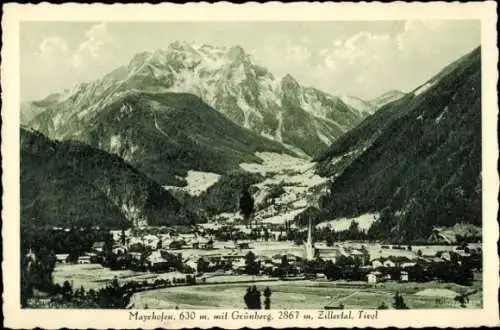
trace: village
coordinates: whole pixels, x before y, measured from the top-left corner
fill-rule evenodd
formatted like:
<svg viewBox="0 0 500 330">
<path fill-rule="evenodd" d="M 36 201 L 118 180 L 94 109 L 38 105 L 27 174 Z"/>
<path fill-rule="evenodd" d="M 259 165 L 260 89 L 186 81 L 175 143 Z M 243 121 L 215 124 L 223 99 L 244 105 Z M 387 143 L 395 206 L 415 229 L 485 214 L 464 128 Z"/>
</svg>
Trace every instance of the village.
<svg viewBox="0 0 500 330">
<path fill-rule="evenodd" d="M 190 228 L 145 227 L 125 230 L 111 230 L 112 242 L 97 241 L 92 244 L 91 249 L 71 261 L 68 253 L 56 254 L 58 264 L 99 264 L 113 272 L 127 270 L 157 274 L 166 274 L 170 273 L 190 275 L 202 282 L 208 277 L 223 276 L 225 282 L 237 281 L 239 275 L 251 275 L 263 278 L 298 278 L 363 281 L 372 284 L 390 280 L 402 282 L 414 281 L 421 282 L 437 279 L 464 282 L 471 279 L 472 271 L 481 269 L 481 246 L 476 244 L 412 246 L 386 245 L 379 243 L 359 241 L 344 241 L 334 242 L 316 241 L 312 238 L 317 234 L 310 224 L 306 230 L 293 231 L 299 239 L 289 240 L 291 230 L 283 225 L 261 224 L 250 227 L 243 225 L 209 223 Z M 301 236 L 306 238 L 300 243 Z"/>
</svg>

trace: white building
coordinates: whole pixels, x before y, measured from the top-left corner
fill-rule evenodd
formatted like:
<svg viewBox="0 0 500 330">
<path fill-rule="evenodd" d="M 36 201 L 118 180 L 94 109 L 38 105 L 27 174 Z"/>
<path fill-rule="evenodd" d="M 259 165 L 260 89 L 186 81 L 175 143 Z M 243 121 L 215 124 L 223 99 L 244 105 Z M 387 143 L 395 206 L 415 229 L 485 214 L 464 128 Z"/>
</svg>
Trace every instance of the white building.
<svg viewBox="0 0 500 330">
<path fill-rule="evenodd" d="M 381 275 L 381 273 L 377 271 L 373 272 L 369 272 L 371 273 L 367 274 L 367 282 L 370 283 L 377 283 Z"/>
<path fill-rule="evenodd" d="M 386 259 L 383 263 L 383 266 L 389 268 L 395 267 L 396 265 L 396 263 L 389 259 L 387 261 Z"/>
<path fill-rule="evenodd" d="M 414 262 L 404 262 L 406 263 L 402 263 L 400 267 L 403 268 L 410 268 L 415 266 L 417 264 Z"/>
<path fill-rule="evenodd" d="M 126 247 L 121 245 L 114 245 L 112 249 L 112 253 L 117 254 L 117 255 L 120 254 L 125 254 L 127 251 Z"/>
<path fill-rule="evenodd" d="M 56 258 L 57 262 L 65 264 L 67 261 L 67 257 L 68 259 L 69 254 L 56 254 Z"/>
<path fill-rule="evenodd" d="M 152 251 L 151 256 L 150 254 L 147 258 L 147 260 L 150 264 L 152 266 L 163 264 L 167 262 L 167 260 L 162 257 L 160 250 L 154 250 L 156 251 Z"/>
<path fill-rule="evenodd" d="M 374 269 L 379 268 L 384 266 L 384 265 L 380 260 L 376 259 L 372 261 L 372 266 Z"/>
<path fill-rule="evenodd" d="M 408 282 L 409 280 L 409 276 L 407 271 L 401 271 L 400 280 L 403 282 Z"/>
<path fill-rule="evenodd" d="M 79 265 L 80 264 L 89 264 L 91 263 L 90 259 L 91 257 L 87 255 L 83 256 L 80 256 L 77 261 Z"/>
</svg>

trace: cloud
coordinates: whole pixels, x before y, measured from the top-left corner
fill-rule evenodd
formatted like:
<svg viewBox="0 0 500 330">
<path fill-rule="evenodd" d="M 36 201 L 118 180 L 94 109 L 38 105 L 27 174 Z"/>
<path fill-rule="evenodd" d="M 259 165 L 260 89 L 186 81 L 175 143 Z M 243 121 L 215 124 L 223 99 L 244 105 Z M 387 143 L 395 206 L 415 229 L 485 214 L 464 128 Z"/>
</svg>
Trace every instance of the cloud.
<svg viewBox="0 0 500 330">
<path fill-rule="evenodd" d="M 105 46 L 109 44 L 111 40 L 111 35 L 108 30 L 107 24 L 103 22 L 97 25 L 92 26 L 85 34 L 86 38 L 79 46 L 72 58 L 72 62 L 75 67 L 82 67 L 88 64 L 87 61 L 93 61 L 98 58 L 105 54 Z"/>
<path fill-rule="evenodd" d="M 311 51 L 307 48 L 309 47 L 298 45 L 292 45 L 287 47 L 286 52 L 286 58 L 295 64 L 298 65 L 302 64 L 308 61 L 311 57 Z"/>
<path fill-rule="evenodd" d="M 43 57 L 64 54 L 68 54 L 69 50 L 67 42 L 63 39 L 57 36 L 52 36 L 44 39 L 41 43 L 38 51 L 34 55 Z"/>
<path fill-rule="evenodd" d="M 37 51 L 26 58 L 22 67 L 24 84 L 27 90 L 26 98 L 36 98 L 43 97 L 52 92 L 59 91 L 84 81 L 96 78 L 106 73 L 112 68 L 117 56 L 112 47 L 113 38 L 106 23 L 101 23 L 89 27 L 83 34 L 83 40 L 72 47 L 67 41 L 59 36 L 52 36 L 44 38 L 39 45 Z"/>
<path fill-rule="evenodd" d="M 469 24 L 440 20 L 442 21 L 407 21 L 402 32 L 394 35 L 370 33 L 362 31 L 348 38 L 335 40 L 331 47 L 317 51 L 322 66 L 316 68 L 316 79 L 322 81 L 323 86 L 329 85 L 331 89 L 343 90 L 356 95 L 366 95 L 371 98 L 382 92 L 378 90 L 378 86 L 383 86 L 387 89 L 400 89 L 411 90 L 437 72 L 446 65 L 477 46 L 481 42 L 473 21 Z M 461 36 L 462 40 L 457 40 L 457 36 Z"/>
</svg>

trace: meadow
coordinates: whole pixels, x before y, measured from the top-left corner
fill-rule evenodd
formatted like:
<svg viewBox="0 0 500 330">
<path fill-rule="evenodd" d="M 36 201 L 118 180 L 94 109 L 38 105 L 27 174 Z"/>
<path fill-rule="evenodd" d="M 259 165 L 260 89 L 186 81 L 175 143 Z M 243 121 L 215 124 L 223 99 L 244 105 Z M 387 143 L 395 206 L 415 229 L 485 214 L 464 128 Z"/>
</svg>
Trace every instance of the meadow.
<svg viewBox="0 0 500 330">
<path fill-rule="evenodd" d="M 461 308 L 449 293 L 456 293 L 471 289 L 448 283 L 429 282 L 425 283 L 406 283 L 386 282 L 373 287 L 366 288 L 355 286 L 362 283 L 350 283 L 338 281 L 334 282 L 306 280 L 302 281 L 280 281 L 255 283 L 261 292 L 268 286 L 272 290 L 271 303 L 271 309 L 322 309 L 326 306 L 337 306 L 342 303 L 346 309 L 375 309 L 383 303 L 391 309 L 394 295 L 397 291 L 403 294 L 406 304 L 411 308 L 421 309 L 436 308 Z M 245 308 L 243 297 L 248 286 L 253 283 L 239 284 L 229 284 L 205 285 L 185 287 L 176 287 L 138 293 L 134 295 L 134 308 L 160 308 L 170 309 L 174 308 L 199 309 L 222 309 Z M 481 308 L 481 301 L 480 282 L 476 282 L 479 292 L 470 296 L 469 308 Z M 423 292 L 427 294 L 419 294 Z"/>
</svg>

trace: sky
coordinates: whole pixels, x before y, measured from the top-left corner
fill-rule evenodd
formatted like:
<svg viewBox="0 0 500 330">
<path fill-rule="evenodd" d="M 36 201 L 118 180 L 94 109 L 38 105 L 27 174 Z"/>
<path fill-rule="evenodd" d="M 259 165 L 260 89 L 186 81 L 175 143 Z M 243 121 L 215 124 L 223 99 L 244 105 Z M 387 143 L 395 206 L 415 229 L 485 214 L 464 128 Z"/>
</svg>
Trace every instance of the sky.
<svg viewBox="0 0 500 330">
<path fill-rule="evenodd" d="M 82 82 L 97 79 L 119 66 L 126 65 L 134 54 L 145 51 L 166 48 L 172 41 L 181 40 L 223 46 L 240 45 L 251 57 L 253 62 L 266 67 L 277 77 L 290 73 L 301 84 L 318 88 L 328 93 L 356 96 L 366 100 L 370 100 L 392 89 L 411 91 L 431 77 L 448 64 L 480 45 L 481 35 L 479 20 L 441 20 L 437 21 L 344 21 L 322 22 L 58 22 L 23 22 L 20 27 L 21 101 L 40 99 L 52 93 L 62 91 Z"/>
</svg>

